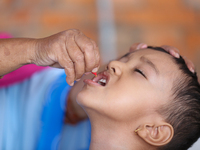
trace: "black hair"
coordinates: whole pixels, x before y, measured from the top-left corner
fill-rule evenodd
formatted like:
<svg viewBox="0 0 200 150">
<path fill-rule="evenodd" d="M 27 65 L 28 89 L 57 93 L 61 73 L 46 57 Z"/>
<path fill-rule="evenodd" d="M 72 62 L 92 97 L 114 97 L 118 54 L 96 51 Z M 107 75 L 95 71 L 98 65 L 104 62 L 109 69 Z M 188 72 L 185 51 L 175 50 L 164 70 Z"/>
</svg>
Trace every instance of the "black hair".
<svg viewBox="0 0 200 150">
<path fill-rule="evenodd" d="M 188 68 L 183 58 L 180 55 L 180 58 L 177 58 L 173 57 L 174 62 L 178 65 L 179 69 L 181 72 L 181 76 L 176 79 L 173 83 L 172 90 L 171 88 L 172 93 L 170 101 L 165 105 L 161 106 L 158 111 L 164 118 L 166 122 L 167 122 L 173 126 L 174 130 L 174 135 L 171 141 L 167 144 L 158 148 L 160 150 L 186 150 L 193 145 L 193 143 L 197 141 L 197 140 L 200 136 L 200 87 L 196 73 L 192 73 Z M 153 47 L 149 46 L 148 48 L 164 52 L 170 54 L 162 48 L 160 47 Z"/>
</svg>

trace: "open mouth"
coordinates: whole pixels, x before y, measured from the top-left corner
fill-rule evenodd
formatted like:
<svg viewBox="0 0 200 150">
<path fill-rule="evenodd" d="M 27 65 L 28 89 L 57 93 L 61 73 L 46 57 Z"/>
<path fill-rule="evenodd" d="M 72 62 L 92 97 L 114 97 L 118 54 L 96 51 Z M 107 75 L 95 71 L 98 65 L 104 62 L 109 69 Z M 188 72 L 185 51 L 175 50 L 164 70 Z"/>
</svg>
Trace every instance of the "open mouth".
<svg viewBox="0 0 200 150">
<path fill-rule="evenodd" d="M 109 78 L 109 74 L 107 72 L 103 72 L 99 74 L 98 75 L 98 76 L 94 78 L 93 77 L 93 81 L 97 83 L 102 86 L 106 86 L 108 84 Z"/>
</svg>

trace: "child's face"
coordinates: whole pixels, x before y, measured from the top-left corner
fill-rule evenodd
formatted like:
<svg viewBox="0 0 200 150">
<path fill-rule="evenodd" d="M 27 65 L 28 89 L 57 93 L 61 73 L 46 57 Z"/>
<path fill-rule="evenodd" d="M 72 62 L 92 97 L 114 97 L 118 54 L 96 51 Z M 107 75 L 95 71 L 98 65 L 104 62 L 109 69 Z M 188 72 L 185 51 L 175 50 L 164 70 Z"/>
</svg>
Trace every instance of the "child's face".
<svg viewBox="0 0 200 150">
<path fill-rule="evenodd" d="M 104 75 L 100 75 L 92 80 L 86 80 L 85 83 L 86 83 L 82 91 L 78 95 L 77 99 L 78 103 L 84 107 L 90 117 L 90 113 L 96 114 L 100 114 L 114 120 L 120 121 L 127 120 L 132 120 L 139 119 L 144 116 L 151 115 L 163 104 L 167 103 L 171 99 L 173 82 L 180 76 L 180 72 L 178 71 L 178 67 L 173 61 L 172 57 L 168 54 L 161 52 L 149 49 L 145 49 L 130 53 L 129 55 L 121 58 L 115 61 L 111 61 L 108 65 L 108 69 L 105 74 L 108 76 L 107 82 L 105 86 L 101 86 L 100 84 L 97 84 L 97 80 Z"/>
</svg>

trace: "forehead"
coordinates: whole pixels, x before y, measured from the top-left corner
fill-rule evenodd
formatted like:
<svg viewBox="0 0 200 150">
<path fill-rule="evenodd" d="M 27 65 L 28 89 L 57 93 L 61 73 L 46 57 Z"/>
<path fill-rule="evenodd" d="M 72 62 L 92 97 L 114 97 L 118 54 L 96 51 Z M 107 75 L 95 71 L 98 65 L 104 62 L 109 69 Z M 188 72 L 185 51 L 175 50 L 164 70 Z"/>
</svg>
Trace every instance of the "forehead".
<svg viewBox="0 0 200 150">
<path fill-rule="evenodd" d="M 125 57 L 130 57 L 128 58 L 135 60 L 133 59 L 142 58 L 146 58 L 152 62 L 156 65 L 158 65 L 159 66 L 164 64 L 166 67 L 167 68 L 168 68 L 167 66 L 169 66 L 174 67 L 170 69 L 176 69 L 178 72 L 178 66 L 175 62 L 174 57 L 169 54 L 161 51 L 150 49 L 143 49 L 141 50 L 137 50 L 133 52 L 129 53 L 126 54 Z"/>
<path fill-rule="evenodd" d="M 134 59 L 134 54 L 135 55 L 136 55 L 135 57 L 141 57 L 145 56 L 144 57 L 149 59 L 152 63 L 154 63 L 155 67 L 156 65 L 158 69 L 162 72 L 167 74 L 169 73 L 173 74 L 174 73 L 180 73 L 179 67 L 177 63 L 176 65 L 175 59 L 174 57 L 167 53 L 161 51 L 150 49 L 146 49 L 142 50 L 139 50 L 130 54 L 131 58 L 132 57 L 131 59 Z"/>
<path fill-rule="evenodd" d="M 166 87 L 172 87 L 174 82 L 175 81 L 181 76 L 181 72 L 173 57 L 169 54 L 164 52 L 159 51 L 150 49 L 145 49 L 143 50 L 138 50 L 129 54 L 128 57 L 129 57 L 131 61 L 135 61 L 135 59 L 137 59 L 141 62 L 140 58 L 144 57 L 146 58 L 154 64 L 157 69 L 158 69 L 159 73 L 154 79 L 155 79 L 154 83 L 159 83 L 163 88 Z M 148 71 L 149 67 L 148 67 L 144 69 L 147 69 Z"/>
</svg>

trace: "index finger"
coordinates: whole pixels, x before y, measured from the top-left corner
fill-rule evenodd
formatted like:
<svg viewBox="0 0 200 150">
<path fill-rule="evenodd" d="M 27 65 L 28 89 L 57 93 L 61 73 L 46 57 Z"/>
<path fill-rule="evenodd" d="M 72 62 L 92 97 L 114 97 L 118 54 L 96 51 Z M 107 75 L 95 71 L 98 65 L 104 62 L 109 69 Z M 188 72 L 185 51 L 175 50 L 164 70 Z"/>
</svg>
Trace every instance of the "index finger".
<svg viewBox="0 0 200 150">
<path fill-rule="evenodd" d="M 183 57 L 183 58 L 189 70 L 193 73 L 195 73 L 195 67 L 192 61 L 187 58 L 184 56 Z"/>
<path fill-rule="evenodd" d="M 164 45 L 161 46 L 161 47 L 171 54 L 173 56 L 177 58 L 181 57 L 180 56 L 179 54 L 180 52 L 178 49 L 172 46 Z"/>
<path fill-rule="evenodd" d="M 144 49 L 148 47 L 147 44 L 143 43 L 136 43 L 132 44 L 132 46 L 130 48 L 129 52 L 133 52 L 135 50 Z"/>
<path fill-rule="evenodd" d="M 176 48 L 172 46 L 164 45 L 162 46 L 161 47 L 171 54 L 173 56 L 177 58 L 180 58 L 180 54 L 179 56 L 180 51 Z M 185 57 L 183 55 L 183 58 L 189 70 L 193 73 L 195 72 L 195 68 L 193 62 Z"/>
<path fill-rule="evenodd" d="M 97 72 L 100 66 L 100 54 L 99 49 L 95 42 L 91 39 L 90 40 L 93 44 L 95 56 L 96 60 L 95 58 L 96 62 L 95 60 L 96 64 L 96 68 L 93 69 L 92 72 Z"/>
<path fill-rule="evenodd" d="M 85 66 L 85 72 L 89 72 L 96 67 L 96 62 L 95 49 L 93 44 L 90 39 L 86 37 L 83 33 L 81 33 L 75 36 L 75 41 L 78 46 L 83 53 L 84 54 Z"/>
</svg>

